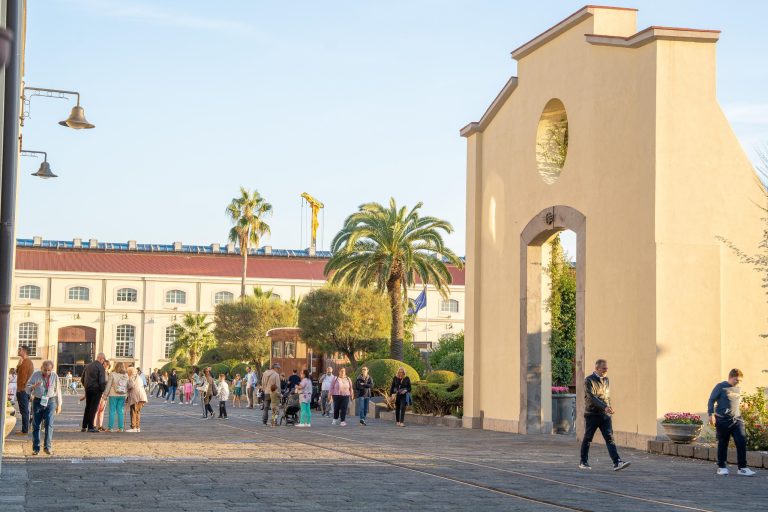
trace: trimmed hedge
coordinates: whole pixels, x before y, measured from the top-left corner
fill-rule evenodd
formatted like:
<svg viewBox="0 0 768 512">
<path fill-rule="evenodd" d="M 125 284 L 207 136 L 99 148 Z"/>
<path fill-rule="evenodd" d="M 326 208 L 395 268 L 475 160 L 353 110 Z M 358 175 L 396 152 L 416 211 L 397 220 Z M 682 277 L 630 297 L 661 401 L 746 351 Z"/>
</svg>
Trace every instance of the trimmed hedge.
<svg viewBox="0 0 768 512">
<path fill-rule="evenodd" d="M 460 411 L 463 406 L 463 378 L 459 378 L 447 384 L 428 383 L 415 385 L 412 390 L 413 406 L 414 413 L 422 414 L 431 414 L 437 416 L 442 416 L 460 413 Z"/>
<path fill-rule="evenodd" d="M 435 369 L 440 370 L 444 370 L 453 372 L 459 375 L 463 375 L 464 371 L 464 352 L 453 352 L 445 355 Z"/>
<path fill-rule="evenodd" d="M 458 374 L 451 371 L 445 370 L 437 370 L 432 372 L 426 376 L 426 381 L 430 383 L 439 384 L 446 384 L 452 382 L 458 378 L 460 378 Z"/>
<path fill-rule="evenodd" d="M 402 366 L 405 370 L 412 383 L 420 380 L 419 374 L 414 368 L 403 362 L 391 359 L 378 359 L 370 361 L 365 364 L 369 370 L 369 374 L 373 380 L 375 390 L 379 395 L 388 394 L 393 377 L 396 375 L 398 368 Z M 360 375 L 360 368 L 353 377 L 355 379 Z"/>
</svg>

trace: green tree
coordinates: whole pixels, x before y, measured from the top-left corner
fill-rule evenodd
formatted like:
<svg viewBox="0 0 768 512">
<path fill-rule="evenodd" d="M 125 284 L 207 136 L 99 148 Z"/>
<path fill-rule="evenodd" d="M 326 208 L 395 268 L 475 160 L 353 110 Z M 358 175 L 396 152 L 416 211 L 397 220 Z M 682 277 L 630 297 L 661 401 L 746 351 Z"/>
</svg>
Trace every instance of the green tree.
<svg viewBox="0 0 768 512">
<path fill-rule="evenodd" d="M 464 262 L 444 244 L 443 233 L 449 234 L 454 230 L 449 222 L 429 216 L 421 217 L 419 211 L 423 205 L 420 201 L 410 212 L 405 206 L 398 209 L 395 199 L 390 199 L 389 208 L 374 202 L 361 205 L 359 211 L 348 216 L 341 230 L 334 238 L 331 245 L 332 255 L 325 268 L 325 273 L 332 284 L 345 284 L 354 287 L 375 287 L 388 295 L 391 315 L 390 350 L 391 358 L 403 361 L 404 318 L 408 287 L 414 286 L 416 275 L 423 284 L 431 284 L 446 298 L 448 294 L 448 286 L 452 280 L 446 262 L 461 268 Z"/>
<path fill-rule="evenodd" d="M 263 218 L 272 212 L 272 205 L 266 201 L 257 191 L 250 192 L 241 186 L 239 196 L 232 199 L 226 210 L 227 213 L 234 225 L 229 231 L 229 240 L 238 243 L 243 261 L 242 267 L 241 298 L 246 296 L 245 285 L 247 274 L 247 259 L 250 246 L 258 246 L 261 237 L 271 232 L 269 225 L 264 222 Z"/>
<path fill-rule="evenodd" d="M 256 362 L 261 366 L 268 359 L 270 347 L 269 340 L 266 334 L 270 329 L 278 327 L 291 327 L 296 326 L 297 318 L 297 311 L 295 306 L 289 302 L 261 297 L 245 297 L 238 302 L 222 303 L 216 306 L 215 321 L 216 326 L 214 332 L 219 344 L 228 358 Z"/>
<path fill-rule="evenodd" d="M 176 341 L 173 348 L 173 359 L 178 360 L 188 359 L 190 365 L 196 365 L 204 352 L 212 348 L 216 345 L 216 339 L 211 329 L 212 323 L 207 321 L 207 316 L 203 314 L 195 314 L 189 313 L 184 315 L 182 322 L 176 326 Z"/>
<path fill-rule="evenodd" d="M 561 245 L 560 236 L 556 235 L 550 243 L 551 251 L 551 260 L 546 270 L 551 280 L 551 293 L 545 304 L 551 316 L 551 335 L 550 339 L 552 384 L 559 386 L 568 386 L 573 382 L 574 368 L 576 327 L 576 274 Z"/>
<path fill-rule="evenodd" d="M 385 344 L 389 328 L 389 309 L 386 299 L 375 291 L 363 288 L 353 289 L 346 287 L 326 287 L 312 291 L 304 297 L 299 308 L 299 326 L 302 330 L 302 339 L 312 348 L 323 353 L 342 353 L 348 358 L 353 369 L 357 370 L 359 354 L 375 350 Z"/>
<path fill-rule="evenodd" d="M 462 363 L 462 372 L 456 372 L 463 375 L 464 334 L 463 330 L 456 334 L 448 334 L 441 336 L 439 344 L 431 349 L 429 356 L 430 365 L 433 370 L 443 369 L 443 363 L 446 358 L 452 354 L 460 354 L 460 356 L 454 356 L 455 359 L 461 359 Z"/>
</svg>

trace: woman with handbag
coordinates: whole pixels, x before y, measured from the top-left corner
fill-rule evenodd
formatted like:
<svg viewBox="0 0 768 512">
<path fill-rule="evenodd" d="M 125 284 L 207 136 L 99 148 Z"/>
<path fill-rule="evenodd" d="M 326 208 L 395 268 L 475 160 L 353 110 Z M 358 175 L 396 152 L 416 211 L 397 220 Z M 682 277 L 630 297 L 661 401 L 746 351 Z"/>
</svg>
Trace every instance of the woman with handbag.
<svg viewBox="0 0 768 512">
<path fill-rule="evenodd" d="M 118 362 L 115 366 L 114 370 L 110 375 L 103 394 L 103 399 L 107 399 L 109 403 L 109 421 L 108 430 L 112 433 L 114 427 L 115 419 L 117 419 L 117 431 L 124 432 L 124 408 L 128 390 L 129 377 L 128 377 L 124 363 Z"/>
<path fill-rule="evenodd" d="M 406 407 L 410 399 L 411 385 L 410 379 L 406 374 L 404 367 L 400 367 L 392 381 L 390 389 L 390 394 L 395 400 L 396 425 L 400 427 L 405 427 L 404 420 Z"/>
<path fill-rule="evenodd" d="M 202 384 L 198 389 L 200 393 L 202 406 L 203 406 L 203 419 L 210 418 L 214 418 L 214 412 L 210 402 L 215 395 L 215 383 L 211 374 L 211 367 L 204 368 L 204 373 L 202 377 Z"/>
<path fill-rule="evenodd" d="M 334 378 L 331 384 L 331 392 L 334 408 L 334 415 L 332 425 L 335 425 L 340 418 L 340 426 L 346 426 L 346 414 L 353 391 L 353 385 L 351 380 L 347 377 L 345 368 L 339 369 L 338 377 Z"/>
</svg>

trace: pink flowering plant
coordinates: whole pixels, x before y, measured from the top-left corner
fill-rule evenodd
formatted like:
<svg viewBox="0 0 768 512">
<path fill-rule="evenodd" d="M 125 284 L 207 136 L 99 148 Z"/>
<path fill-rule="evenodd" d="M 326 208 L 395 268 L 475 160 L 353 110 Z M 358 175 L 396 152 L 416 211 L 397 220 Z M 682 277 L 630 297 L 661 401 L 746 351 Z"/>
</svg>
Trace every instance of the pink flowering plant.
<svg viewBox="0 0 768 512">
<path fill-rule="evenodd" d="M 699 415 L 686 412 L 673 412 L 665 414 L 662 423 L 671 424 L 679 424 L 702 425 L 703 421 Z"/>
<path fill-rule="evenodd" d="M 569 388 L 565 386 L 552 386 L 551 391 L 552 395 L 570 394 L 569 393 Z"/>
</svg>

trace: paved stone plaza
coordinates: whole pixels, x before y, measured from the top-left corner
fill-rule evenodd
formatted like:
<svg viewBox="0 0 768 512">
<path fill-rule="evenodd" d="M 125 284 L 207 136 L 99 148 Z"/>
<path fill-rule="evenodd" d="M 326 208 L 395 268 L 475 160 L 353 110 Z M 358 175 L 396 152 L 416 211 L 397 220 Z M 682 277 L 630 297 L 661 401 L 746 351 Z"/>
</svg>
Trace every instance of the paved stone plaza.
<svg viewBox="0 0 768 512">
<path fill-rule="evenodd" d="M 399 428 L 388 422 L 372 420 L 366 429 L 351 421 L 346 428 L 332 427 L 328 419 L 316 417 L 311 430 L 288 427 L 266 428 L 260 423 L 260 411 L 229 408 L 230 420 L 200 420 L 200 408 L 151 402 L 144 411 L 142 433 L 80 433 L 82 406 L 74 397 L 66 397 L 64 412 L 58 417 L 53 456 L 31 456 L 31 440 L 11 435 L 6 445 L 0 484 L 0 509 L 4 512 L 27 510 L 188 510 L 198 512 L 212 510 L 492 510 L 747 511 L 768 510 L 768 471 L 758 470 L 758 477 L 714 477 L 714 463 L 654 455 L 626 449 L 621 453 L 633 466 L 622 472 L 613 472 L 604 445 L 593 445 L 591 472 L 576 469 L 578 448 L 574 438 L 554 436 L 523 436 L 493 432 L 418 426 Z"/>
</svg>

